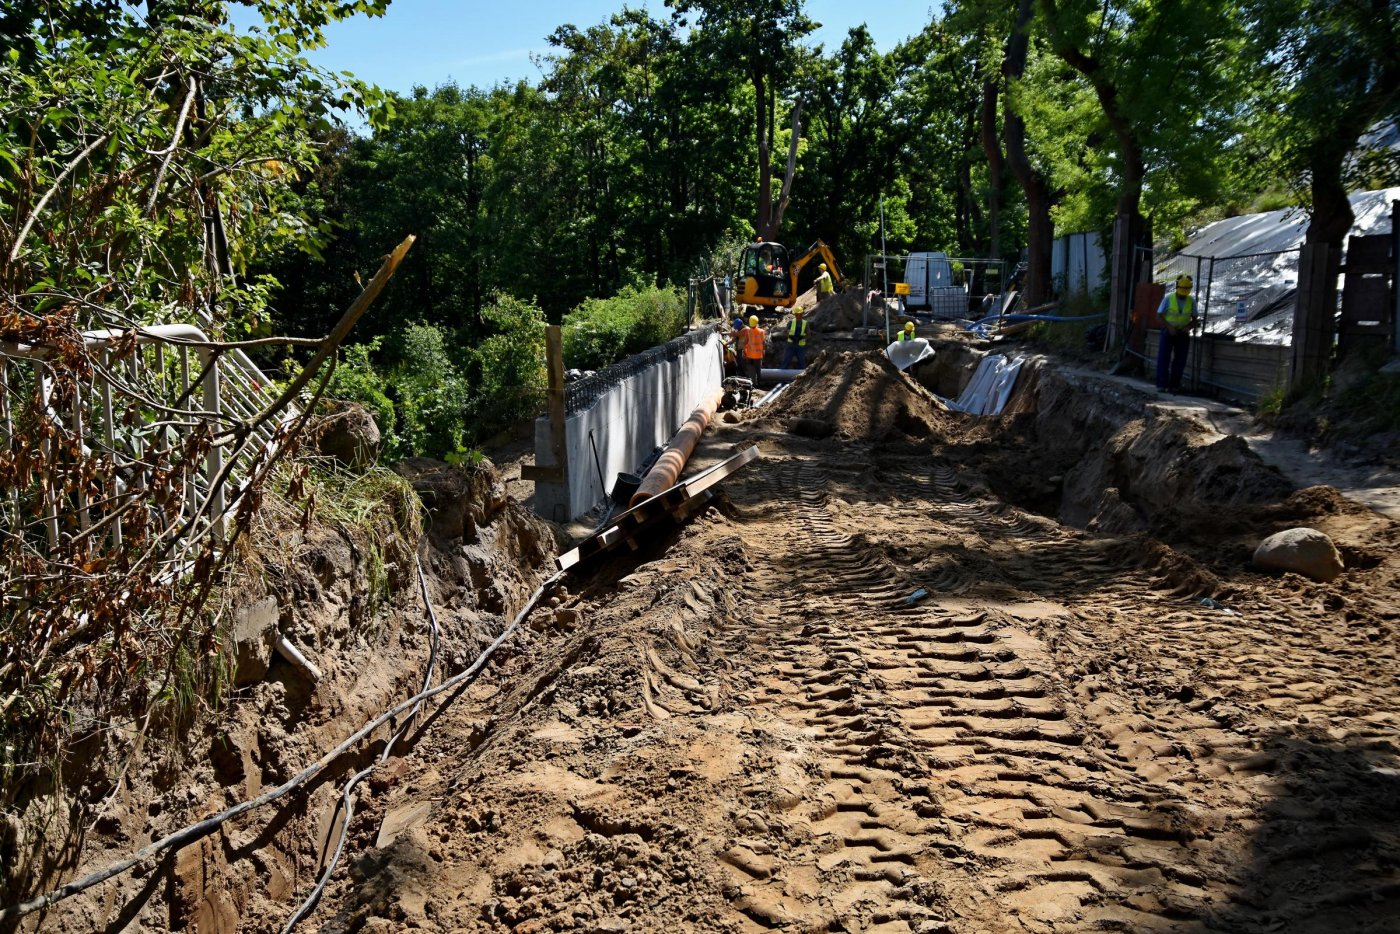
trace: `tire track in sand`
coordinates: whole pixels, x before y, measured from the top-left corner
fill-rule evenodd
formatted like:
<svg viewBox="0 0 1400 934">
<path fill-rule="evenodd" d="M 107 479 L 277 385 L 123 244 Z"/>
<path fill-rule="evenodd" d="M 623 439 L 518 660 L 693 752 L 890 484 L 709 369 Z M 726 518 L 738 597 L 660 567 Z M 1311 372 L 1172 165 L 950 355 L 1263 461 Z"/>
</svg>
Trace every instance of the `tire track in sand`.
<svg viewBox="0 0 1400 934">
<path fill-rule="evenodd" d="M 825 473 L 807 461 L 787 459 L 748 485 L 747 494 L 767 503 L 750 552 L 757 556 L 751 589 L 754 636 L 775 663 L 761 678 L 752 703 L 812 739 L 814 780 L 798 789 L 791 819 L 807 830 L 806 847 L 787 853 L 787 868 L 767 864 L 762 878 L 747 878 L 735 906 L 761 925 L 799 922 L 815 930 L 1046 930 L 1064 921 L 1098 929 L 1167 930 L 1204 916 L 1213 881 L 1192 847 L 1185 800 L 1178 790 L 1146 780 L 1086 743 L 1081 714 L 1066 707 L 1054 685 L 1053 661 L 1045 647 L 1004 613 L 940 607 L 937 594 L 968 592 L 978 581 L 954 565 L 926 583 L 935 599 L 910 607 L 908 575 L 828 508 Z M 903 507 L 916 506 L 936 530 L 1011 535 L 1031 544 L 1061 545 L 1069 536 L 1057 526 L 962 492 L 950 468 L 937 467 L 897 478 Z M 1123 560 L 1102 552 L 1076 568 L 1081 576 L 1122 579 Z M 791 897 L 793 873 L 812 875 L 821 897 L 805 902 Z M 1143 573 L 1133 587 L 1161 585 Z"/>
</svg>

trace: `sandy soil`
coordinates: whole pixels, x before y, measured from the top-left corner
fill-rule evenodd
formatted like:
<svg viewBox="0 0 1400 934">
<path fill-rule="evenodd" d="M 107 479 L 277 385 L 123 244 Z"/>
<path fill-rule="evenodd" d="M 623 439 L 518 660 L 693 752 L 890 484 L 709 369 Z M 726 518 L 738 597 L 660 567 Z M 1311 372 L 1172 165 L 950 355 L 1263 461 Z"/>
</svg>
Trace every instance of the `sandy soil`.
<svg viewBox="0 0 1400 934">
<path fill-rule="evenodd" d="M 353 872 L 333 884 L 313 921 L 321 931 L 627 930 L 1020 932 L 1091 931 L 1391 931 L 1400 929 L 1400 762 L 1396 643 L 1400 596 L 1397 525 L 1322 490 L 1235 510 L 1230 543 L 1213 554 L 1197 526 L 1180 541 L 1079 531 L 996 498 L 958 437 L 968 426 L 871 356 L 830 358 L 767 412 L 718 428 L 697 453 L 696 468 L 757 442 L 765 458 L 727 481 L 721 502 L 686 527 L 555 592 L 507 661 L 437 714 L 419 747 L 380 778 L 352 828 Z M 1332 585 L 1250 571 L 1244 539 L 1303 521 L 1324 529 L 1341 544 L 1352 568 Z M 799 418 L 829 420 L 834 434 L 816 441 L 786 431 Z M 245 919 L 245 930 L 275 930 L 280 919 Z"/>
</svg>

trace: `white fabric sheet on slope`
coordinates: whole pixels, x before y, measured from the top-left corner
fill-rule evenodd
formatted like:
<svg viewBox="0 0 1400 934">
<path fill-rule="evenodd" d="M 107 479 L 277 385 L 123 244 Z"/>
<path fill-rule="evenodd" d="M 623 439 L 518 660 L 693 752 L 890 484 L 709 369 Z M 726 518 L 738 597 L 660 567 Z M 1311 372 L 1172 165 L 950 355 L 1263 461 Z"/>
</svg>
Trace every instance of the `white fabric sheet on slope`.
<svg viewBox="0 0 1400 934">
<path fill-rule="evenodd" d="M 910 341 L 897 341 L 887 346 L 887 356 L 899 371 L 903 371 L 920 361 L 933 356 L 934 352 L 926 339 L 917 338 Z"/>
<path fill-rule="evenodd" d="M 971 380 L 956 401 L 945 400 L 951 408 L 975 415 L 999 415 L 1005 407 L 1013 390 L 1024 360 L 1019 357 L 1012 360 L 1003 355 L 989 355 L 981 360 Z"/>
</svg>

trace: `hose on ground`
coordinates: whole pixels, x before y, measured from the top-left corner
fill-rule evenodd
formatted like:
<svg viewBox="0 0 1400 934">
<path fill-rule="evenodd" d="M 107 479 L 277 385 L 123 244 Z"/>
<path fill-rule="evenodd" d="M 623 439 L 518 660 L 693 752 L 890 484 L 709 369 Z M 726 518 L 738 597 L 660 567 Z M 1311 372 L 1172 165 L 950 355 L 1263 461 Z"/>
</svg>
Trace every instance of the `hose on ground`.
<svg viewBox="0 0 1400 934">
<path fill-rule="evenodd" d="M 40 896 L 0 910 L 0 922 L 14 920 L 57 903 L 127 871 L 160 853 L 201 839 L 229 820 L 278 800 L 316 776 L 337 759 L 387 722 L 431 698 L 455 689 L 476 675 L 533 610 L 544 593 L 564 576 L 565 571 L 558 571 L 542 583 L 511 623 L 481 654 L 472 665 L 438 685 L 401 702 L 365 725 L 336 747 L 289 780 L 257 797 L 233 806 L 217 814 L 169 834 L 139 850 L 131 856 Z"/>
<path fill-rule="evenodd" d="M 290 934 L 294 927 L 314 910 L 341 859 L 354 813 L 354 791 L 360 783 L 389 758 L 395 745 L 410 729 L 422 707 L 421 701 L 410 710 L 399 728 L 386 743 L 378 760 L 356 773 L 346 784 L 341 799 L 342 818 L 335 848 L 313 889 L 283 927 L 282 934 Z M 435 671 L 440 639 L 440 631 L 419 556 L 414 555 L 420 592 L 430 629 L 430 654 L 420 693 L 430 688 Z"/>
</svg>

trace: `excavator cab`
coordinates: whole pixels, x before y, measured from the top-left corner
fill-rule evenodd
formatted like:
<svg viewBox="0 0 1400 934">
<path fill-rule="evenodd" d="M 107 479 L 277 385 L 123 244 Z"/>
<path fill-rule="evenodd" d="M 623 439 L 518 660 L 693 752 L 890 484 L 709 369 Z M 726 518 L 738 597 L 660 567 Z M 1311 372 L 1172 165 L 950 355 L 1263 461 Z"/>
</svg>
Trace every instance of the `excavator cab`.
<svg viewBox="0 0 1400 934">
<path fill-rule="evenodd" d="M 735 283 L 734 301 L 739 304 L 770 308 L 790 308 L 795 304 L 801 287 L 809 287 L 816 275 L 815 270 L 805 268 L 816 258 L 828 264 L 833 283 L 840 284 L 842 279 L 838 264 L 825 243 L 818 240 L 800 256 L 795 256 L 784 245 L 775 242 L 757 241 L 746 245 L 741 252 Z"/>
<path fill-rule="evenodd" d="M 740 255 L 737 301 L 747 304 L 766 306 L 783 306 L 791 293 L 791 284 L 789 279 L 790 257 L 786 247 L 778 243 L 761 241 L 747 244 Z"/>
</svg>

